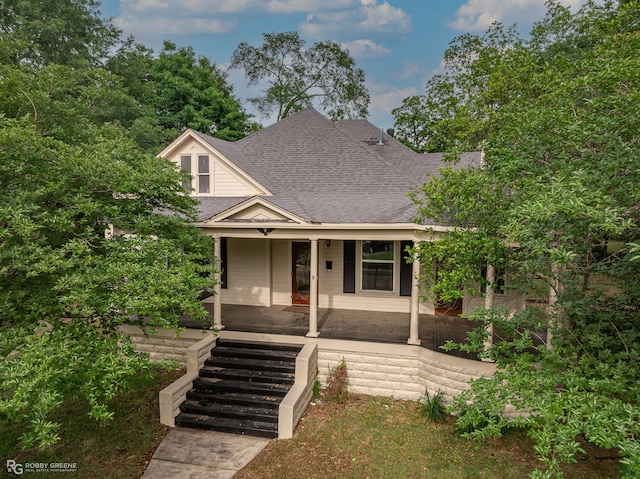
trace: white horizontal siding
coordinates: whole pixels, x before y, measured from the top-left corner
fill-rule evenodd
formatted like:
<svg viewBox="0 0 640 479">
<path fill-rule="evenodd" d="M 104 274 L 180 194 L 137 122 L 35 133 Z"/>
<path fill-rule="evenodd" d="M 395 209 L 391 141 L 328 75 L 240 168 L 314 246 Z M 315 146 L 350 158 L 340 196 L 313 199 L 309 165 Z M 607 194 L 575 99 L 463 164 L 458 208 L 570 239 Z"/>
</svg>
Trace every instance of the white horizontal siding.
<svg viewBox="0 0 640 479">
<path fill-rule="evenodd" d="M 215 196 L 223 197 L 227 196 L 251 196 L 257 193 L 226 167 L 220 164 L 217 159 L 214 164 L 214 187 L 213 192 Z"/>
<path fill-rule="evenodd" d="M 271 306 L 270 281 L 270 254 L 269 241 L 265 239 L 248 239 L 228 238 L 227 243 L 227 288 L 221 290 L 221 299 L 223 303 L 232 304 L 241 304 L 261 306 Z"/>
<path fill-rule="evenodd" d="M 283 305 L 291 305 L 291 287 L 292 283 L 291 276 L 291 242 L 287 240 L 271 240 L 272 247 L 271 251 L 272 257 L 271 265 L 272 271 L 272 304 Z"/>
</svg>

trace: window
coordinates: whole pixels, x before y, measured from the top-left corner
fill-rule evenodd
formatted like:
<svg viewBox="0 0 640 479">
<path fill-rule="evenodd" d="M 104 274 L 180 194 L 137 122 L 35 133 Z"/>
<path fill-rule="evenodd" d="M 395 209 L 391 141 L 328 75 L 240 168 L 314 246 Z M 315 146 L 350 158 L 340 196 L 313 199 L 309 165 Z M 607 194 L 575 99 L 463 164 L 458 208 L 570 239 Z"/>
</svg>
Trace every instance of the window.
<svg viewBox="0 0 640 479">
<path fill-rule="evenodd" d="M 361 289 L 364 291 L 393 291 L 394 287 L 394 241 L 362 241 L 361 272 Z"/>
<path fill-rule="evenodd" d="M 180 155 L 180 166 L 182 170 L 192 175 L 192 179 L 183 182 L 182 185 L 186 192 L 190 192 L 193 188 L 197 194 L 206 194 L 211 193 L 212 188 L 211 169 L 209 154 L 199 154 L 194 158 L 190 155 Z"/>
<path fill-rule="evenodd" d="M 198 186 L 197 193 L 210 193 L 210 179 L 209 156 L 207 155 L 198 155 L 198 180 L 197 178 Z"/>
<path fill-rule="evenodd" d="M 185 171 L 189 174 L 191 174 L 191 155 L 180 155 L 180 165 L 181 169 Z M 190 192 L 192 186 L 192 182 L 190 179 L 182 182 L 182 186 L 185 191 Z"/>
</svg>

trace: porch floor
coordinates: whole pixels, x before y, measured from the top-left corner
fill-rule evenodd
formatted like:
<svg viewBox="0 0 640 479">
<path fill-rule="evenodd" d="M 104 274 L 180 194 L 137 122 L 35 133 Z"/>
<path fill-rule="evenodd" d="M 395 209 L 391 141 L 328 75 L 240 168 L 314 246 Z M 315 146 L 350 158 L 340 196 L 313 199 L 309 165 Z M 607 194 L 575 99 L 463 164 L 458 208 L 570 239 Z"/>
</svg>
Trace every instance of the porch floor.
<svg viewBox="0 0 640 479">
<path fill-rule="evenodd" d="M 318 330 L 320 338 L 406 344 L 410 333 L 410 313 L 361 311 L 357 310 L 318 309 Z M 309 330 L 309 318 L 308 307 L 292 306 L 276 306 L 266 307 L 222 304 L 222 322 L 224 330 L 300 336 L 305 336 Z M 419 337 L 422 347 L 437 351 L 443 351 L 439 348 L 448 341 L 463 342 L 468 332 L 477 326 L 464 318 L 453 316 L 420 314 L 419 319 Z M 187 322 L 182 325 L 188 327 L 199 327 L 199 325 Z M 472 357 L 457 351 L 452 353 L 457 356 Z M 213 304 L 205 303 L 206 308 L 212 313 Z"/>
</svg>

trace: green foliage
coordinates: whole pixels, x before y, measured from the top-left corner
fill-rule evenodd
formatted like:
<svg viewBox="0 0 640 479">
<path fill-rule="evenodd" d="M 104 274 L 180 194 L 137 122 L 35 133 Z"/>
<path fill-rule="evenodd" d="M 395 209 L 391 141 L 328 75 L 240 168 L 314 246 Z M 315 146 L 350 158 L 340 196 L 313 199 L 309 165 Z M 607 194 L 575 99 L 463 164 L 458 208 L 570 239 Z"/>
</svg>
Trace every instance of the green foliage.
<svg viewBox="0 0 640 479">
<path fill-rule="evenodd" d="M 434 422 L 440 422 L 445 420 L 447 416 L 447 413 L 444 394 L 440 389 L 433 395 L 429 394 L 428 390 L 425 390 L 425 392 L 418 401 L 419 405 L 420 415 L 425 417 Z"/>
<path fill-rule="evenodd" d="M 318 378 L 319 370 L 317 370 L 316 373 L 316 377 L 314 381 L 312 398 L 315 399 L 319 398 L 321 395 L 322 384 L 320 380 Z"/>
<path fill-rule="evenodd" d="M 102 18 L 99 10 L 100 2 L 93 0 L 57 0 L 53 2 L 46 0 L 4 0 L 0 5 L 0 43 L 11 42 L 13 47 L 4 51 L 9 54 L 1 60 L 16 64 L 25 63 L 36 65 L 59 64 L 77 67 L 98 66 L 106 57 L 113 46 L 117 43 L 120 32 L 110 21 Z"/>
<path fill-rule="evenodd" d="M 357 68 L 355 62 L 348 52 L 342 49 L 338 43 L 329 41 L 315 43 L 311 48 L 305 49 L 305 43 L 296 32 L 263 33 L 264 43 L 259 47 L 254 47 L 244 42 L 240 43 L 232 55 L 231 68 L 242 68 L 247 76 L 249 85 L 255 85 L 265 80 L 268 84 L 264 96 L 249 99 L 265 117 L 276 111 L 279 120 L 308 106 L 318 97 L 321 108 L 334 120 L 346 118 L 361 118 L 366 116 L 370 98 L 365 86 L 365 76 L 363 70 Z"/>
<path fill-rule="evenodd" d="M 209 269 L 211 242 L 186 222 L 194 215 L 194 201 L 183 194 L 180 185 L 181 175 L 171 163 L 140 152 L 122 131 L 112 126 L 99 127 L 79 109 L 75 110 L 63 101 L 63 96 L 52 99 L 25 84 L 8 92 L 6 106 L 13 104 L 13 93 L 34 99 L 34 114 L 20 119 L 0 118 L 0 314 L 2 321 L 0 328 L 0 416 L 5 420 L 24 424 L 23 445 L 46 447 L 58 439 L 58 427 L 54 412 L 65 396 L 83 396 L 92 406 L 90 417 L 102 421 L 112 417 L 103 404 L 125 386 L 129 377 L 147 365 L 145 358 L 137 355 L 118 327 L 124 324 L 136 324 L 150 330 L 156 327 L 176 327 L 182 314 L 207 322 L 209 317 L 198 299 L 198 291 L 214 288 Z M 64 83 L 65 68 L 46 67 L 40 74 Z M 112 224 L 133 236 L 105 235 Z M 72 132 L 74 118 L 85 131 Z M 50 117 L 58 112 L 61 121 L 57 125 Z M 70 121 L 68 130 L 63 120 Z"/>
<path fill-rule="evenodd" d="M 639 341 L 640 263 L 634 260 L 640 238 L 640 160 L 638 138 L 640 134 L 640 36 L 637 32 L 640 15 L 639 3 L 589 3 L 575 13 L 555 2 L 549 2 L 547 17 L 536 25 L 528 42 L 497 25 L 481 36 L 466 35 L 455 40 L 446 54 L 446 81 L 453 86 L 460 103 L 429 128 L 446 128 L 452 124 L 468 124 L 468 136 L 485 149 L 484 165 L 464 170 L 445 169 L 412 194 L 419 208 L 419 222 L 427 225 L 434 221 L 451 225 L 452 231 L 444 237 L 433 231 L 432 241 L 417 248 L 422 264 L 437 264 L 437 274 L 427 271 L 422 280 L 433 287 L 434 296 L 443 299 L 478 293 L 477 283 L 483 284 L 478 265 L 484 262 L 509 269 L 508 287 L 543 301 L 543 307 L 512 311 L 491 308 L 474 311 L 466 316 L 482 325 L 469 339 L 470 344 L 456 346 L 495 361 L 498 370 L 493 378 L 478 380 L 454 402 L 459 427 L 469 436 L 480 439 L 498 435 L 511 426 L 528 427 L 546 469 L 534 473 L 534 477 L 558 477 L 561 463 L 572 462 L 584 446 L 583 441 L 620 451 L 623 477 L 637 477 L 640 473 L 637 439 L 640 391 Z M 493 347 L 485 349 L 492 330 Z M 615 239 L 622 247 L 607 247 Z M 506 414 L 516 409 L 523 415 Z"/>
</svg>

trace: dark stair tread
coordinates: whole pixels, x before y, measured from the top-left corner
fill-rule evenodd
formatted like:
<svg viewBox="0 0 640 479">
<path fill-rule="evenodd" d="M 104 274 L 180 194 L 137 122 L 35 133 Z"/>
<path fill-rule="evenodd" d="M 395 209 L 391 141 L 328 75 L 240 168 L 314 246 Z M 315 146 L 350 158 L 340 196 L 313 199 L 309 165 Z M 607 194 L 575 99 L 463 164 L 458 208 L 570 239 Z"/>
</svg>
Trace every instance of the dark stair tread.
<svg viewBox="0 0 640 479">
<path fill-rule="evenodd" d="M 222 403 L 215 403 L 204 401 L 188 400 L 181 403 L 180 410 L 185 413 L 201 415 L 205 415 L 213 417 L 223 417 L 262 421 L 263 422 L 278 422 L 278 409 L 255 406 L 246 406 Z"/>
<path fill-rule="evenodd" d="M 250 382 L 271 382 L 283 384 L 293 384 L 295 380 L 295 373 L 291 372 L 277 372 L 265 370 L 230 368 L 226 368 L 218 366 L 205 366 L 200 369 L 199 375 L 202 377 L 230 379 L 241 379 Z"/>
<path fill-rule="evenodd" d="M 205 360 L 205 366 L 218 366 L 242 369 L 265 370 L 288 372 L 295 372 L 295 363 L 272 360 L 264 360 L 247 358 L 219 357 L 213 356 Z"/>
<path fill-rule="evenodd" d="M 181 413 L 176 418 L 176 425 L 183 427 L 190 427 L 194 428 L 215 430 L 225 432 L 269 438 L 276 438 L 278 434 L 277 429 L 277 424 L 250 420 L 241 420 L 225 418 L 214 418 L 195 414 Z"/>
<path fill-rule="evenodd" d="M 283 398 L 280 396 L 275 396 L 259 394 L 254 394 L 238 392 L 216 393 L 194 390 L 189 390 L 186 395 L 188 400 L 206 401 L 210 402 L 252 406 L 259 406 L 265 408 L 270 408 L 277 409 Z"/>
<path fill-rule="evenodd" d="M 250 349 L 254 348 L 257 349 L 262 349 L 282 351 L 292 351 L 299 352 L 303 347 L 303 345 L 295 344 L 271 342 L 267 343 L 263 342 L 223 339 L 218 339 L 216 343 L 217 346 L 224 347 L 243 348 Z"/>
<path fill-rule="evenodd" d="M 193 380 L 193 389 L 213 391 L 233 391 L 263 394 L 268 394 L 278 396 L 285 396 L 291 386 L 284 384 L 264 383 L 229 380 L 225 379 L 207 378 L 199 377 Z"/>
<path fill-rule="evenodd" d="M 303 346 L 283 343 L 265 343 L 236 340 L 217 340 L 217 346 L 213 348 L 198 376 L 193 382 L 193 389 L 187 392 L 186 399 L 180 406 L 181 411 L 176 418 L 176 425 L 186 427 L 206 429 L 271 438 L 276 438 L 278 434 L 278 421 L 279 405 L 295 381 L 295 360 Z"/>
<path fill-rule="evenodd" d="M 294 362 L 300 351 L 288 351 L 274 350 L 263 348 L 248 348 L 236 347 L 218 346 L 211 350 L 211 357 L 227 357 L 250 358 L 272 360 L 289 361 Z"/>
</svg>

